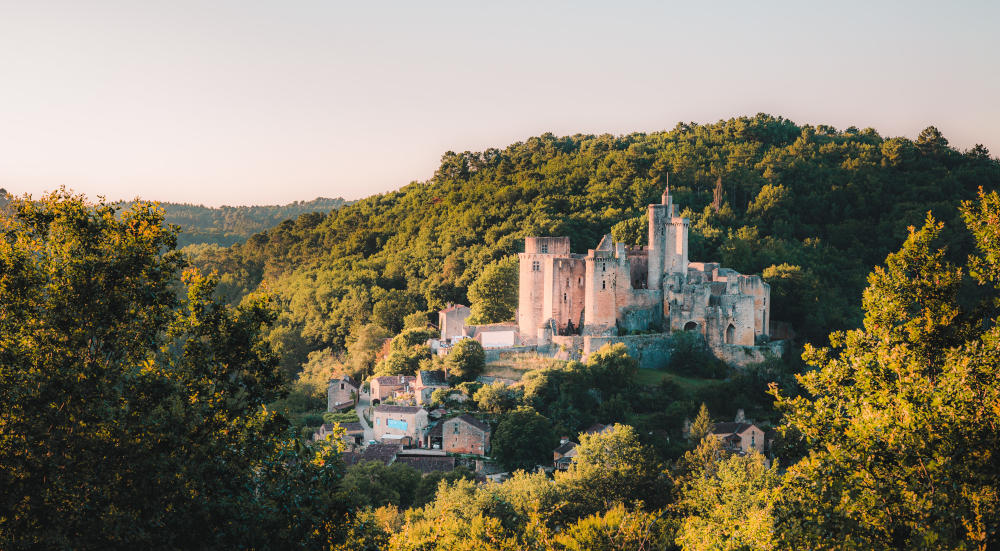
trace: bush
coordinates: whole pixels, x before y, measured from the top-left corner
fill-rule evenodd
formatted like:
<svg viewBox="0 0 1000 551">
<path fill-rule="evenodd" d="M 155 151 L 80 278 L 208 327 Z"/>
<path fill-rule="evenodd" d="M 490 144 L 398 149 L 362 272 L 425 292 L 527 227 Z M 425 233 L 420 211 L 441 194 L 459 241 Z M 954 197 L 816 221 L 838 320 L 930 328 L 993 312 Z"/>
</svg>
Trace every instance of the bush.
<svg viewBox="0 0 1000 551">
<path fill-rule="evenodd" d="M 674 332 L 674 350 L 666 367 L 667 371 L 685 376 L 707 378 L 725 378 L 729 373 L 729 367 L 721 360 L 716 357 L 708 347 L 702 335 L 694 332 Z"/>
</svg>

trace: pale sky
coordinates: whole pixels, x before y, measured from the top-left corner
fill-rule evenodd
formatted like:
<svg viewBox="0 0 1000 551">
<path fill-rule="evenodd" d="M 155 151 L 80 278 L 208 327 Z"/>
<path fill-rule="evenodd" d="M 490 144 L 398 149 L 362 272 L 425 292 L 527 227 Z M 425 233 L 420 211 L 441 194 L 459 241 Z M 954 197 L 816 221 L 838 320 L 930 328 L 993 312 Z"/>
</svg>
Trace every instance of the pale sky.
<svg viewBox="0 0 1000 551">
<path fill-rule="evenodd" d="M 64 185 L 89 196 L 219 204 L 276 204 L 320 196 L 358 198 L 431 177 L 443 152 L 501 147 L 547 131 L 557 134 L 649 132 L 673 128 L 678 121 L 710 122 L 764 111 L 804 123 L 876 128 L 884 136 L 915 136 L 932 123 L 959 149 L 982 143 L 997 157 L 1000 145 L 1000 2 L 846 2 L 540 2 L 417 2 L 97 0 L 0 0 L 0 188 L 36 194 Z"/>
</svg>

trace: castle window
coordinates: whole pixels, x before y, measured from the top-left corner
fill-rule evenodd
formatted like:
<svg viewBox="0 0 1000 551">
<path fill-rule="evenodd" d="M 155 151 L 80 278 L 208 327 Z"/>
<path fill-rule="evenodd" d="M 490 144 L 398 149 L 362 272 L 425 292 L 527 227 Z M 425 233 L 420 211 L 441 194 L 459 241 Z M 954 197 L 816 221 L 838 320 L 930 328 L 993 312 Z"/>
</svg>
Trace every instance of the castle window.
<svg viewBox="0 0 1000 551">
<path fill-rule="evenodd" d="M 456 423 L 454 426 L 454 434 L 459 434 L 459 425 Z"/>
<path fill-rule="evenodd" d="M 606 283 L 603 279 L 602 282 L 602 289 L 606 289 Z"/>
<path fill-rule="evenodd" d="M 581 286 L 582 288 L 582 277 L 578 277 L 578 286 Z"/>
<path fill-rule="evenodd" d="M 563 301 L 566 302 L 567 302 L 567 295 L 565 292 L 563 296 Z"/>
<path fill-rule="evenodd" d="M 540 271 L 540 262 L 536 261 L 533 261 L 532 264 L 532 271 Z"/>
<path fill-rule="evenodd" d="M 539 249 L 540 253 L 548 253 L 548 243 L 544 242 L 539 245 Z"/>
<path fill-rule="evenodd" d="M 605 271 L 606 265 L 605 263 L 602 263 L 602 272 Z"/>
</svg>

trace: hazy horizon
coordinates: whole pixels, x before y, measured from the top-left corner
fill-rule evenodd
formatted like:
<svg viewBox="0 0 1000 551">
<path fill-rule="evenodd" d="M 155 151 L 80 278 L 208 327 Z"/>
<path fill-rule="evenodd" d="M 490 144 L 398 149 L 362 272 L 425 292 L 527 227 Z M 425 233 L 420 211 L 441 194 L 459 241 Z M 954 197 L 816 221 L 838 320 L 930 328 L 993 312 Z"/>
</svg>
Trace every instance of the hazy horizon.
<svg viewBox="0 0 1000 551">
<path fill-rule="evenodd" d="M 732 2 L 698 6 L 642 2 L 608 7 L 600 3 L 473 5 L 456 3 L 343 6 L 317 1 L 288 4 L 257 2 L 143 4 L 111 0 L 95 2 L 0 3 L 0 148 L 0 186 L 12 193 L 40 193 L 63 185 L 94 198 L 154 200 L 209 205 L 283 204 L 323 197 L 355 199 L 430 178 L 444 152 L 499 148 L 548 131 L 558 135 L 647 132 L 672 129 L 679 121 L 703 123 L 764 112 L 803 124 L 873 127 L 884 136 L 914 137 L 927 125 L 937 126 L 956 149 L 983 143 L 995 157 L 1000 150 L 1000 72 L 991 69 L 1000 39 L 992 30 L 1000 6 L 985 2 L 950 4 L 889 2 L 822 5 L 775 2 L 754 6 Z"/>
</svg>

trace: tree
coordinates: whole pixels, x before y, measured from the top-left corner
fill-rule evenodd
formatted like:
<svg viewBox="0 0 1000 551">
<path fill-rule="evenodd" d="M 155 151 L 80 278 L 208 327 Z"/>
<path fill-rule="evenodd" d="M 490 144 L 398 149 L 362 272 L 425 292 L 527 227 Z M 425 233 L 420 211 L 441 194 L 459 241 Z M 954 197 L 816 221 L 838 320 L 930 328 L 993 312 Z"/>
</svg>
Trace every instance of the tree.
<svg viewBox="0 0 1000 551">
<path fill-rule="evenodd" d="M 475 392 L 473 398 L 480 410 L 495 414 L 501 414 L 517 407 L 520 397 L 518 392 L 499 381 L 496 381 L 489 385 L 484 385 Z"/>
<path fill-rule="evenodd" d="M 695 442 L 701 442 L 705 437 L 710 435 L 714 429 L 714 424 L 711 419 L 709 411 L 706 405 L 703 402 L 695 419 L 690 428 L 689 439 Z"/>
<path fill-rule="evenodd" d="M 517 307 L 518 297 L 518 276 L 519 265 L 517 256 L 507 256 L 487 265 L 479 276 L 469 287 L 468 296 L 471 303 L 471 314 L 466 323 L 470 324 L 486 324 L 504 322 L 513 319 Z"/>
<path fill-rule="evenodd" d="M 567 527 L 565 532 L 556 538 L 560 548 L 572 551 L 643 551 L 651 549 L 666 549 L 669 545 L 668 528 L 660 513 L 641 510 L 629 511 L 621 504 L 617 504 L 605 512 L 592 515 L 581 519 Z"/>
<path fill-rule="evenodd" d="M 384 340 L 390 336 L 388 330 L 376 324 L 368 324 L 358 327 L 352 334 L 352 339 L 347 347 L 349 371 L 351 375 L 358 379 L 363 379 L 372 373 L 378 352 L 382 349 Z"/>
<path fill-rule="evenodd" d="M 103 202 L 93 205 L 63 189 L 38 200 L 16 199 L 0 215 L 0 427 L 0 545 L 5 549 L 48 548 L 266 548 L 293 545 L 309 548 L 336 543 L 346 509 L 329 495 L 344 468 L 335 450 L 309 450 L 290 438 L 286 420 L 261 408 L 279 395 L 280 371 L 260 332 L 275 317 L 265 297 L 249 296 L 236 308 L 214 300 L 215 279 L 187 270 L 182 256 L 173 250 L 177 232 L 164 226 L 162 212 L 145 202 L 124 211 Z"/>
<path fill-rule="evenodd" d="M 738 551 L 747 549 L 762 550 L 775 549 L 773 505 L 781 480 L 776 465 L 769 468 L 764 457 L 753 450 L 749 455 L 729 455 L 710 468 L 699 468 L 683 481 L 675 507 L 683 517 L 675 541 L 685 550 L 717 549 L 724 551 Z M 705 441 L 705 446 L 715 447 L 714 438 Z"/>
<path fill-rule="evenodd" d="M 550 421 L 530 407 L 522 406 L 502 416 L 491 438 L 491 453 L 505 468 L 512 471 L 518 469 L 532 470 L 537 464 L 547 464 L 551 462 L 552 452 L 556 443 Z"/>
<path fill-rule="evenodd" d="M 944 226 L 929 216 L 922 229 L 912 229 L 902 248 L 871 274 L 863 298 L 864 328 L 830 336 L 831 348 L 807 347 L 803 358 L 816 369 L 798 377 L 806 394 L 791 398 L 774 391 L 785 414 L 784 431 L 801 434 L 809 453 L 788 471 L 777 511 L 784 546 L 820 549 L 987 549 L 1000 543 L 996 530 L 1000 517 L 1000 472 L 996 468 L 1000 448 L 995 411 L 1000 411 L 1000 330 L 997 325 L 998 299 L 1000 197 L 993 191 L 963 205 L 962 212 L 978 248 L 964 268 L 948 263 L 946 251 L 936 246 Z"/>
<path fill-rule="evenodd" d="M 463 381 L 469 381 L 475 379 L 485 369 L 485 353 L 481 344 L 473 339 L 463 339 L 453 346 L 451 351 L 446 357 L 445 363 L 450 376 Z"/>
<path fill-rule="evenodd" d="M 654 508 L 665 504 L 666 492 L 666 479 L 660 475 L 662 470 L 651 449 L 641 443 L 634 428 L 628 425 L 614 424 L 610 430 L 600 433 L 580 434 L 580 443 L 576 448 L 576 456 L 568 471 L 556 473 L 556 482 L 569 492 L 568 503 L 563 512 L 568 518 L 574 518 L 608 510 L 617 503 L 634 504 L 641 502 Z"/>
<path fill-rule="evenodd" d="M 379 461 L 363 461 L 347 468 L 340 487 L 340 493 L 343 499 L 350 502 L 356 507 L 376 507 L 391 505 L 404 509 L 411 505 L 421 481 L 421 474 L 408 464 L 398 463 L 387 465 Z"/>
</svg>

